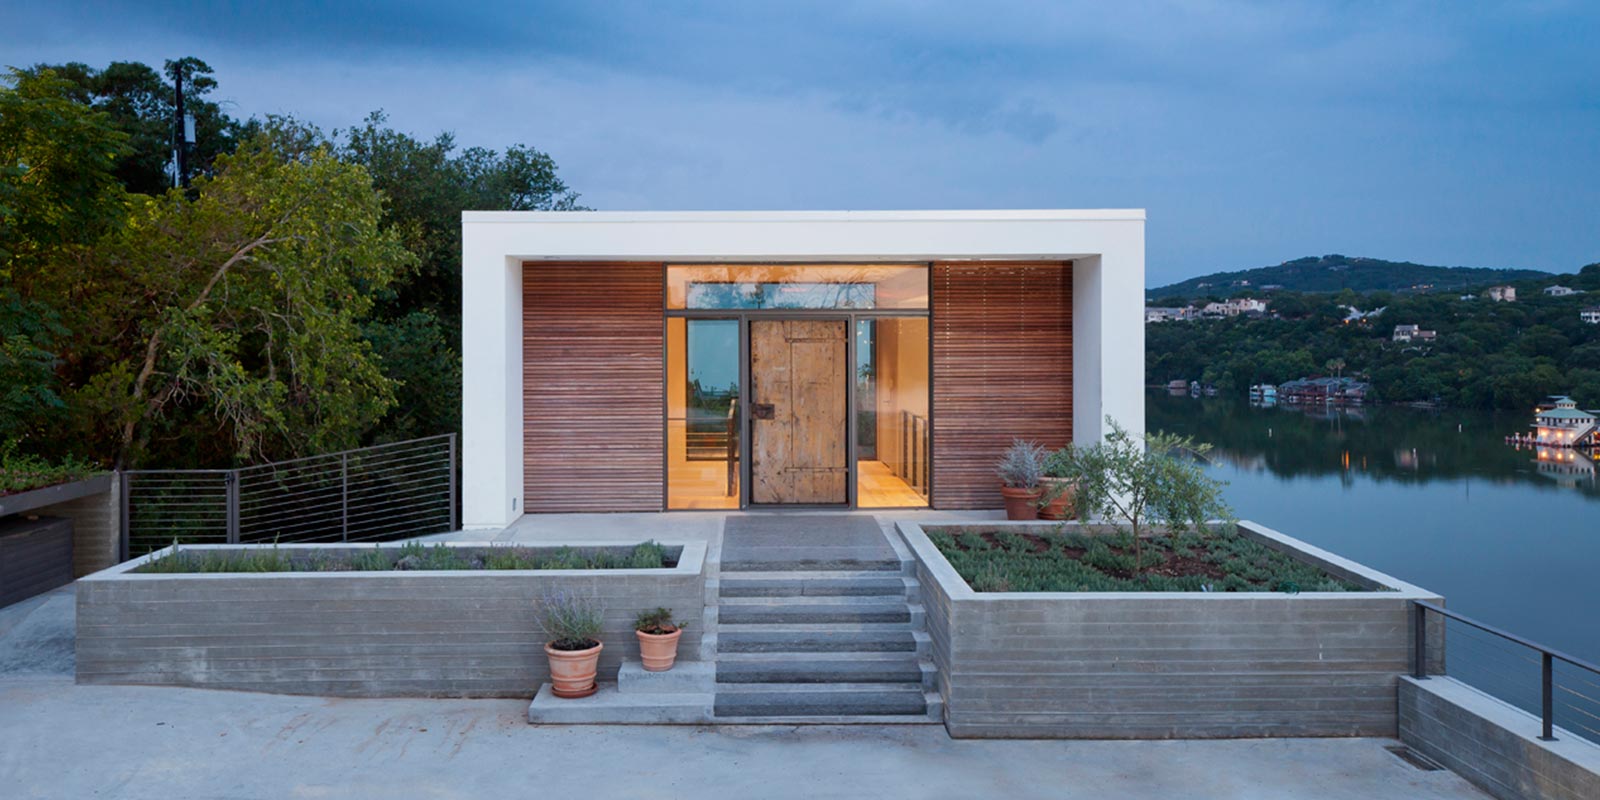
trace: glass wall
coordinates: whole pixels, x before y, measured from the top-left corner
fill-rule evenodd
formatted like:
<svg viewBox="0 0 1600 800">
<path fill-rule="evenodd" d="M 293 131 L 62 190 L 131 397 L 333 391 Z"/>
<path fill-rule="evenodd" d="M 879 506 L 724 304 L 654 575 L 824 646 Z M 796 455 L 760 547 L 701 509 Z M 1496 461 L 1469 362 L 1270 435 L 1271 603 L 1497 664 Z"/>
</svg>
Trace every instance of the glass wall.
<svg viewBox="0 0 1600 800">
<path fill-rule="evenodd" d="M 668 509 L 737 509 L 740 504 L 740 476 L 739 459 L 740 327 L 738 319 L 667 319 L 667 465 Z"/>
<path fill-rule="evenodd" d="M 883 507 L 924 507 L 928 505 L 929 465 L 929 319 L 920 317 L 884 317 L 857 320 L 855 373 L 857 462 L 857 505 L 864 508 Z"/>
</svg>

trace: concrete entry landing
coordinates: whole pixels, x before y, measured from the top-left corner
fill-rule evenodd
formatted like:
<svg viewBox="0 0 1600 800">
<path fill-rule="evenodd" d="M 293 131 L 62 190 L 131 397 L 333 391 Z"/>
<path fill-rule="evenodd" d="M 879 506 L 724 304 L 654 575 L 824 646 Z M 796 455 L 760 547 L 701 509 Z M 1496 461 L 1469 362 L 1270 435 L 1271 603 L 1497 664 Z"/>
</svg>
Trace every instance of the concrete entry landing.
<svg viewBox="0 0 1600 800">
<path fill-rule="evenodd" d="M 898 570 L 901 564 L 874 516 L 854 514 L 757 513 L 727 517 L 721 559 L 724 571 L 870 569 Z"/>
</svg>

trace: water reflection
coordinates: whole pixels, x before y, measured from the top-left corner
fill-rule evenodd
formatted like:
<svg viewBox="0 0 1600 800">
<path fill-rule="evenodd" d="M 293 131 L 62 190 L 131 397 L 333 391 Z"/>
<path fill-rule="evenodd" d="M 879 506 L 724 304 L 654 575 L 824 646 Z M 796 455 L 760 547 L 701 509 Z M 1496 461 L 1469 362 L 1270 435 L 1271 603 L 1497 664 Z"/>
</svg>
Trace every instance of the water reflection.
<svg viewBox="0 0 1600 800">
<path fill-rule="evenodd" d="M 1527 430 L 1528 420 L 1511 413 L 1445 409 L 1416 409 L 1403 407 L 1257 406 L 1227 398 L 1197 398 L 1152 391 L 1147 399 L 1147 428 L 1193 435 L 1215 445 L 1214 457 L 1240 469 L 1266 472 L 1282 478 L 1337 475 L 1346 487 L 1360 477 L 1381 482 L 1420 483 L 1479 478 L 1495 483 L 1528 484 L 1547 489 L 1572 489 L 1600 499 L 1595 456 L 1583 451 L 1508 445 L 1505 436 Z"/>
<path fill-rule="evenodd" d="M 1147 427 L 1192 435 L 1217 447 L 1212 474 L 1228 482 L 1224 495 L 1238 514 L 1444 595 L 1453 609 L 1591 660 L 1600 660 L 1600 627 L 1594 623 L 1594 609 L 1600 608 L 1600 582 L 1594 579 L 1593 566 L 1600 563 L 1600 489 L 1595 485 L 1595 459 L 1579 450 L 1519 448 L 1506 444 L 1506 435 L 1528 430 L 1529 418 L 1517 414 L 1372 406 L 1354 409 L 1251 408 L 1243 399 L 1171 397 L 1158 390 L 1147 397 Z"/>
</svg>

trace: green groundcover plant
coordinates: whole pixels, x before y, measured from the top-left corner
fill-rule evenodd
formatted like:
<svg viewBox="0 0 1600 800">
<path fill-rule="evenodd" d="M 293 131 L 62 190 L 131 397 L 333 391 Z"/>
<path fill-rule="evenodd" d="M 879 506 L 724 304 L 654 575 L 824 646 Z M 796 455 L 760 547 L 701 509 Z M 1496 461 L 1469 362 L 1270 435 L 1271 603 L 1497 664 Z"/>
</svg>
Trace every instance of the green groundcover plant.
<svg viewBox="0 0 1600 800">
<path fill-rule="evenodd" d="M 675 566 L 663 545 L 649 540 L 621 553 L 614 549 L 560 547 L 551 549 L 506 545 L 460 548 L 437 543 L 430 546 L 414 541 L 397 548 L 377 547 L 330 551 L 285 549 L 276 546 L 234 550 L 189 550 L 175 544 L 173 550 L 136 570 L 143 573 L 226 573 L 447 570 L 560 570 L 583 569 L 653 569 Z"/>
<path fill-rule="evenodd" d="M 1127 531 L 1067 533 L 1059 526 L 1053 531 L 1026 534 L 1004 529 L 929 529 L 928 537 L 976 592 L 1228 591 L 1241 592 L 1362 591 L 1364 587 L 1340 579 L 1245 536 L 1230 525 L 1205 533 L 1185 532 L 1149 541 L 1136 557 Z"/>
</svg>

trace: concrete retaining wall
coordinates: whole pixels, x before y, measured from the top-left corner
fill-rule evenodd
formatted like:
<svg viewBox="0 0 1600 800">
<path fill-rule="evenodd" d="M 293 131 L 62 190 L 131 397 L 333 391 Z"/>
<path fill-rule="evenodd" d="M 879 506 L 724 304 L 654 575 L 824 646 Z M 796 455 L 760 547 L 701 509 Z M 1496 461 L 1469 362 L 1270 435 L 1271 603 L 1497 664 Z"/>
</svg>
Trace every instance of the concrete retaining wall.
<svg viewBox="0 0 1600 800">
<path fill-rule="evenodd" d="M 671 607 L 680 619 L 699 621 L 704 612 L 705 542 L 661 542 L 682 549 L 676 568 L 651 570 L 424 571 L 227 574 L 132 574 L 149 556 L 81 579 L 77 591 L 77 679 L 79 683 L 176 685 L 335 696 L 410 696 L 531 697 L 548 675 L 543 636 L 534 618 L 534 603 L 542 593 L 559 589 L 594 598 L 605 610 L 601 680 L 612 680 L 623 658 L 639 658 L 632 624 L 638 611 L 659 606 Z M 701 628 L 691 625 L 680 641 L 679 659 L 695 660 L 700 653 Z M 342 545 L 283 545 L 282 549 L 349 549 Z M 637 542 L 585 542 L 574 546 L 633 545 Z M 453 547 L 484 547 L 484 543 L 452 542 Z"/>
<path fill-rule="evenodd" d="M 1141 592 L 1115 593 L 974 593 L 916 524 L 898 523 L 916 561 L 948 731 L 955 737 L 1119 738 L 1189 738 L 1271 736 L 1394 736 L 1397 730 L 1396 695 L 1398 677 L 1411 669 L 1413 599 L 1440 600 L 1437 596 L 1259 526 L 1244 522 L 1242 530 L 1272 546 L 1381 591 L 1285 594 Z M 1049 533 L 1055 526 L 1017 524 L 1032 533 Z"/>
<path fill-rule="evenodd" d="M 113 473 L 0 498 L 0 516 L 15 514 L 62 517 L 72 520 L 74 533 L 73 554 L 73 575 L 79 577 L 116 565 L 120 559 L 120 481 L 117 474 Z"/>
<path fill-rule="evenodd" d="M 1558 727 L 1553 742 L 1540 741 L 1541 723 L 1539 718 L 1446 676 L 1433 676 L 1421 681 L 1406 676 L 1399 684 L 1399 736 L 1410 748 L 1435 760 L 1501 800 L 1591 800 L 1600 796 L 1600 747 Z"/>
</svg>

